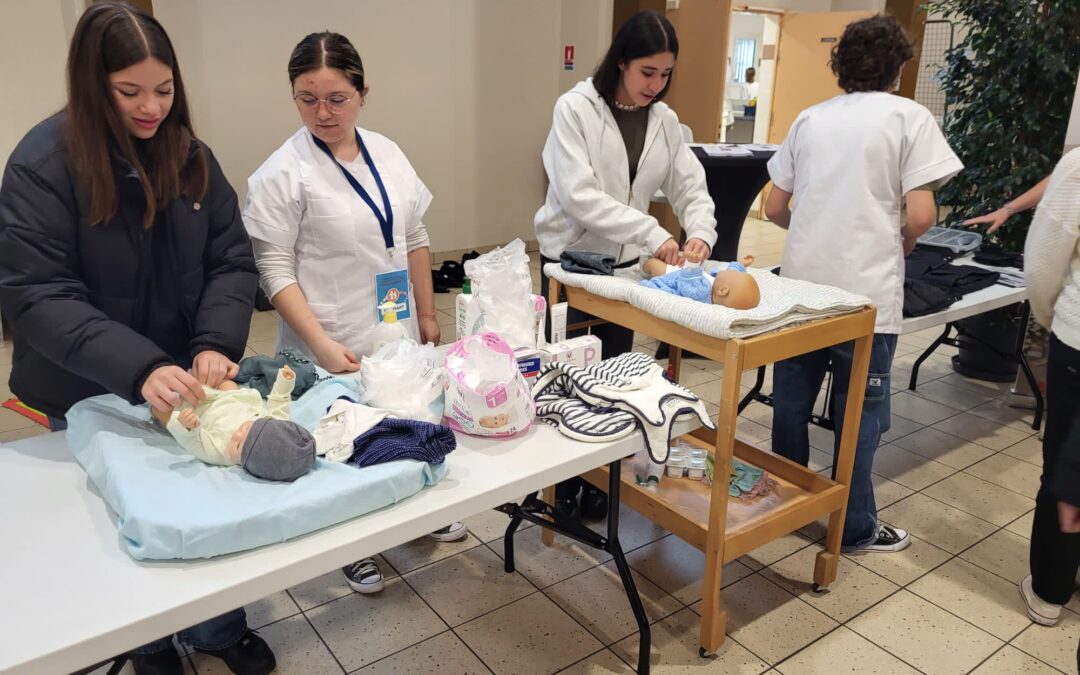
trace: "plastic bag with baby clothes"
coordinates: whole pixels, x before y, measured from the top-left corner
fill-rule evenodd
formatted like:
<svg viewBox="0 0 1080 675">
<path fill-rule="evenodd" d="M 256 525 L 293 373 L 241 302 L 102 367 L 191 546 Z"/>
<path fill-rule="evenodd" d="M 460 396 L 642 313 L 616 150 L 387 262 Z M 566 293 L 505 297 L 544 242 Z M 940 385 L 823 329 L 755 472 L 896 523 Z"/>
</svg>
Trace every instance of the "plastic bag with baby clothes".
<svg viewBox="0 0 1080 675">
<path fill-rule="evenodd" d="M 363 359 L 359 380 L 360 384 L 359 402 L 371 407 L 387 410 L 394 417 L 417 420 L 438 424 L 442 421 L 444 406 L 444 373 L 441 359 L 437 356 L 434 344 L 420 345 L 410 339 L 401 339 L 386 344 L 370 356 Z"/>
</svg>

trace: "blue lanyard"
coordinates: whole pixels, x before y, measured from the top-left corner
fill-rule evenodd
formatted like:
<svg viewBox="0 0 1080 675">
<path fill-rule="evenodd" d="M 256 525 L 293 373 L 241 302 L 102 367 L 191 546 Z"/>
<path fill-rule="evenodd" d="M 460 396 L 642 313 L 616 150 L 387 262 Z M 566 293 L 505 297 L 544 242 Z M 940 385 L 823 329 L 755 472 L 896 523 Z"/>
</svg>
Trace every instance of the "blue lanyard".
<svg viewBox="0 0 1080 675">
<path fill-rule="evenodd" d="M 380 193 L 386 215 L 380 212 L 373 200 L 355 178 L 334 156 L 332 152 L 324 142 L 313 135 L 312 137 L 316 145 L 331 158 L 338 167 L 354 191 L 360 196 L 373 212 L 380 225 L 387 252 L 392 258 L 394 251 L 393 226 L 393 214 L 388 195 L 380 175 L 358 132 L 354 129 L 358 146 L 363 157 L 374 178 Z"/>
</svg>

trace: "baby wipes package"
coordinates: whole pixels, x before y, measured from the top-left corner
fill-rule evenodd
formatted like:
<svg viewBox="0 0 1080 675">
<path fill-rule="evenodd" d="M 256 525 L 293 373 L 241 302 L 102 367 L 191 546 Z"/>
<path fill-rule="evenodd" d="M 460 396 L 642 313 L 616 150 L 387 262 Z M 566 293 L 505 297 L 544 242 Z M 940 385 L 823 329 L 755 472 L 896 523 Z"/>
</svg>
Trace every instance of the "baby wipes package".
<svg viewBox="0 0 1080 675">
<path fill-rule="evenodd" d="M 445 407 L 446 423 L 456 431 L 479 436 L 507 436 L 519 433 L 531 424 L 535 416 L 535 407 L 529 387 L 520 371 L 514 351 L 507 342 L 494 333 L 481 333 L 463 339 L 450 347 L 445 358 L 446 384 Z"/>
</svg>

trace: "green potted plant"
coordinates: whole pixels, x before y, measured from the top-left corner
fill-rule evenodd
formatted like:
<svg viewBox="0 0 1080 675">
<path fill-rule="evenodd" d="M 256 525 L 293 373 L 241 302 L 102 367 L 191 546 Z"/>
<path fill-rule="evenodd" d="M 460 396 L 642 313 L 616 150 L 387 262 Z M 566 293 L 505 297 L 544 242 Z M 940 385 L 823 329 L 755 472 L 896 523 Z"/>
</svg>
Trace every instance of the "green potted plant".
<svg viewBox="0 0 1080 675">
<path fill-rule="evenodd" d="M 943 188 L 938 199 L 952 209 L 952 222 L 993 211 L 1048 175 L 1061 156 L 1080 64 L 1080 0 L 941 0 L 928 4 L 928 12 L 954 23 L 961 38 L 946 56 L 946 64 L 939 76 L 948 108 L 943 129 L 950 144 L 966 168 Z M 1014 378 L 1017 365 L 978 344 L 985 341 L 1011 353 L 1020 325 L 1020 310 L 1014 306 L 963 321 L 960 353 L 953 366 L 965 375 L 1008 381 Z M 993 238 L 1008 249 L 1022 251 L 1032 213 L 1016 214 Z"/>
</svg>

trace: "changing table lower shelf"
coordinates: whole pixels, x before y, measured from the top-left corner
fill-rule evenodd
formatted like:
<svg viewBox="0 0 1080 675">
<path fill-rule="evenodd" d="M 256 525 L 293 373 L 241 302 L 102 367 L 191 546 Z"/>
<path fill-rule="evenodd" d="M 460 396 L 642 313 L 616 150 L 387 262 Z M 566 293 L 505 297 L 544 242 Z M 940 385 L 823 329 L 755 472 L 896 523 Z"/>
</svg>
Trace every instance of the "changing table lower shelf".
<svg viewBox="0 0 1080 675">
<path fill-rule="evenodd" d="M 779 537 L 792 532 L 841 508 L 847 499 L 845 486 L 782 458 L 736 439 L 733 455 L 744 462 L 765 470 L 778 484 L 772 493 L 749 500 L 729 499 L 724 533 L 723 562 L 728 563 Z M 643 450 L 632 459 L 625 460 L 622 465 L 622 502 L 652 521 L 704 552 L 707 544 L 712 488 L 701 481 L 663 477 L 657 491 L 645 489 L 637 484 L 635 474 L 648 459 Z M 604 467 L 587 473 L 582 476 L 599 489 L 607 490 L 608 470 Z M 711 450 L 710 444 L 686 435 L 683 439 L 699 447 Z"/>
</svg>

